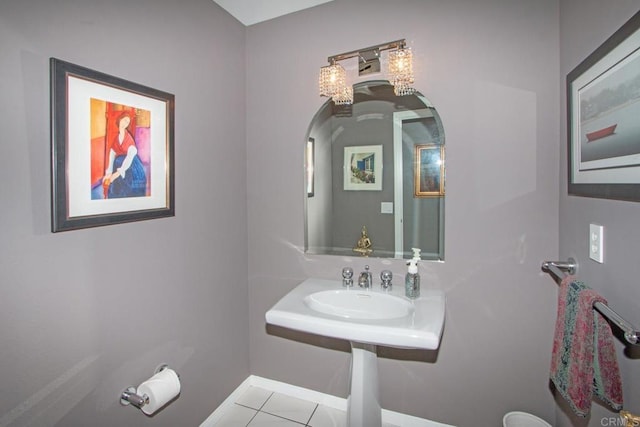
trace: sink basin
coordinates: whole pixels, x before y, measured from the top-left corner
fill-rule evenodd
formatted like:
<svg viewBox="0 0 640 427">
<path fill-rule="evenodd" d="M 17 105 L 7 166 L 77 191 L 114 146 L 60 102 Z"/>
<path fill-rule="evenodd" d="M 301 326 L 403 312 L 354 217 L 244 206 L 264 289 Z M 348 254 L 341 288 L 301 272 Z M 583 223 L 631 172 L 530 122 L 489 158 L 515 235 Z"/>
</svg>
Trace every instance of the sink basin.
<svg viewBox="0 0 640 427">
<path fill-rule="evenodd" d="M 267 323 L 309 333 L 351 341 L 352 357 L 350 387 L 347 415 L 348 427 L 382 427 L 382 409 L 380 405 L 376 345 L 405 348 L 424 349 L 438 349 L 444 324 L 445 310 L 444 292 L 433 290 L 422 290 L 420 298 L 411 300 L 404 297 L 404 286 L 396 286 L 390 291 L 382 290 L 379 285 L 367 290 L 358 287 L 344 288 L 339 280 L 307 279 L 292 290 L 271 308 L 265 315 Z"/>
<path fill-rule="evenodd" d="M 376 284 L 372 290 L 365 290 L 356 286 L 352 288 L 343 288 L 341 281 L 310 278 L 301 283 L 287 294 L 266 313 L 267 323 L 309 333 L 362 343 L 403 348 L 426 349 L 438 349 L 444 324 L 445 302 L 444 292 L 434 290 L 422 289 L 420 298 L 413 300 L 407 299 L 404 295 L 404 287 L 396 284 L 391 291 L 384 291 Z"/>
<path fill-rule="evenodd" d="M 317 292 L 304 297 L 304 303 L 313 310 L 324 314 L 353 319 L 358 319 L 381 320 L 398 318 L 408 316 L 413 310 L 413 306 L 408 300 L 391 295 L 367 291 L 351 290 L 343 289 L 345 290 L 330 290 Z"/>
</svg>

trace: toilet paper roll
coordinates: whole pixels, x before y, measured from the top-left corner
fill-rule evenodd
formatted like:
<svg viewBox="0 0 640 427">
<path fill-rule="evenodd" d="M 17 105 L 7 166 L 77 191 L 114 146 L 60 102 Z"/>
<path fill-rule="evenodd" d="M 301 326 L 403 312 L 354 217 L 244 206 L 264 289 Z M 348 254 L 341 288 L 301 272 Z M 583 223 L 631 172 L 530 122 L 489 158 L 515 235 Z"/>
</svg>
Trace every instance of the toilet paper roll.
<svg viewBox="0 0 640 427">
<path fill-rule="evenodd" d="M 148 396 L 149 402 L 140 409 L 147 415 L 151 415 L 166 404 L 180 393 L 180 382 L 177 373 L 170 368 L 166 368 L 139 385 L 136 392 L 140 396 Z"/>
</svg>

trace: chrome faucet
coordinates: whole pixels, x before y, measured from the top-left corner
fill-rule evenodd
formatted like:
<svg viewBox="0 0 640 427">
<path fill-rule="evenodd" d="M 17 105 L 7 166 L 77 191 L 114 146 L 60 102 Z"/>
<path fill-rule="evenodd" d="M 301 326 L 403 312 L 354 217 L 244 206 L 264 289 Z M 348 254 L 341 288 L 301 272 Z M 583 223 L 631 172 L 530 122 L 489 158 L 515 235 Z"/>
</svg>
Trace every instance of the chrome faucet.
<svg viewBox="0 0 640 427">
<path fill-rule="evenodd" d="M 372 286 L 372 274 L 369 270 L 369 266 L 365 264 L 365 271 L 361 272 L 358 281 L 358 285 L 366 289 L 370 289 Z"/>
</svg>

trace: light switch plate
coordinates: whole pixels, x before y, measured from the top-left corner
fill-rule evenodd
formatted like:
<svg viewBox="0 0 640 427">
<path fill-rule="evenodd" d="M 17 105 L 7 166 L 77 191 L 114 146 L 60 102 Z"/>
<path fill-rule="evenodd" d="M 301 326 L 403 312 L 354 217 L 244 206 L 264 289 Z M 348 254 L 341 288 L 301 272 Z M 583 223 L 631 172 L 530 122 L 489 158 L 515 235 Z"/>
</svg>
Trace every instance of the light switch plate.
<svg viewBox="0 0 640 427">
<path fill-rule="evenodd" d="M 590 224 L 589 241 L 589 257 L 599 263 L 604 263 L 603 244 L 603 238 L 604 226 L 595 224 Z"/>
<path fill-rule="evenodd" d="M 386 214 L 393 214 L 393 202 L 381 202 L 381 213 Z"/>
</svg>

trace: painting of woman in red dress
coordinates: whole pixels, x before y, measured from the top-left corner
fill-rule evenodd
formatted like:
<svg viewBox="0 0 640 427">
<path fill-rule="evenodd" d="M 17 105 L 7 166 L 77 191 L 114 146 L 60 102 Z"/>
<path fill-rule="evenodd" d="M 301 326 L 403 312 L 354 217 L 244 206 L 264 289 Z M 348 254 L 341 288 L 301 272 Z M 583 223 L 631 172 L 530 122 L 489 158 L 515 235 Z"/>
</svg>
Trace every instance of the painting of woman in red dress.
<svg viewBox="0 0 640 427">
<path fill-rule="evenodd" d="M 123 112 L 116 120 L 116 125 L 118 129 L 117 135 L 107 142 L 107 151 L 108 155 L 107 162 L 107 167 L 102 182 L 105 198 L 138 197 L 146 196 L 147 180 L 145 170 L 139 156 L 136 144 L 132 135 L 128 129 L 131 122 L 131 117 L 129 112 Z"/>
<path fill-rule="evenodd" d="M 150 196 L 151 184 L 151 111 L 95 98 L 91 98 L 91 117 L 90 121 L 91 143 L 91 199 L 100 200 L 111 198 L 146 197 Z"/>
</svg>

